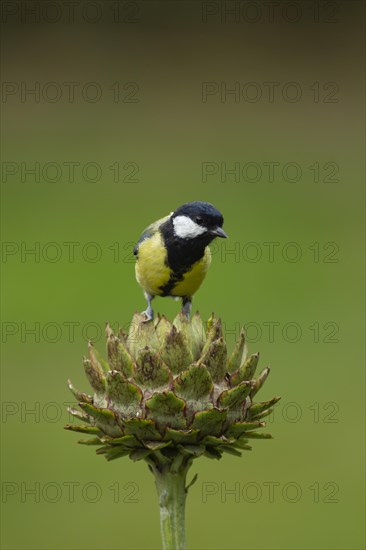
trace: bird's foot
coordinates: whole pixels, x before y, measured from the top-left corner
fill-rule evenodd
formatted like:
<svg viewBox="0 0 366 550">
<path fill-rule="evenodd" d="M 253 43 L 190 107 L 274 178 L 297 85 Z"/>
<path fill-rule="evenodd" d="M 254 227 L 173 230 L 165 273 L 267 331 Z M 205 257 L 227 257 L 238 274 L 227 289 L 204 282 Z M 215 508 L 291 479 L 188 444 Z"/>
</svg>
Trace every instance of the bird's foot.
<svg viewBox="0 0 366 550">
<path fill-rule="evenodd" d="M 192 304 L 192 302 L 191 301 L 187 299 L 183 299 L 183 306 L 181 312 L 186 316 L 189 321 L 190 319 L 190 315 Z"/>
<path fill-rule="evenodd" d="M 144 318 L 143 320 L 142 318 L 142 322 L 147 322 L 153 320 L 154 316 L 154 312 L 152 308 L 150 307 L 151 308 L 147 308 L 145 311 L 141 312 L 141 316 L 145 317 Z"/>
<path fill-rule="evenodd" d="M 154 312 L 152 308 L 151 303 L 153 299 L 153 296 L 152 296 L 145 291 L 144 293 L 145 297 L 147 300 L 147 309 L 140 314 L 144 317 L 146 317 L 141 321 L 146 322 L 153 320 L 154 316 Z"/>
</svg>

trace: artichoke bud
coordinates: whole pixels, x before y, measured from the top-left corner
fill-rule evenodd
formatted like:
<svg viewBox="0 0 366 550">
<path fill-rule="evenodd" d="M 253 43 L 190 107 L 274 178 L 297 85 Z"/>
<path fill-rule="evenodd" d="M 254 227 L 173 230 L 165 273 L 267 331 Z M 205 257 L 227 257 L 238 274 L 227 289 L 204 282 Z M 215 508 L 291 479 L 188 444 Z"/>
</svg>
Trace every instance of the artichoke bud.
<svg viewBox="0 0 366 550">
<path fill-rule="evenodd" d="M 268 415 L 279 398 L 261 402 L 252 402 L 268 376 L 269 368 L 265 368 L 255 380 L 254 376 L 259 358 L 259 353 L 247 357 L 244 329 L 240 331 L 239 339 L 229 357 L 220 319 L 211 316 L 207 324 L 207 333 L 198 312 L 190 320 L 183 314 L 178 314 L 172 323 L 162 316 L 148 322 L 137 312 L 133 317 L 128 333 L 120 332 L 117 337 L 107 323 L 106 332 L 108 363 L 101 358 L 93 346 L 89 343 L 89 358 L 84 358 L 84 366 L 87 377 L 95 393 L 91 396 L 76 389 L 68 382 L 69 388 L 77 399 L 79 408 L 71 408 L 69 412 L 81 423 L 65 426 L 69 430 L 91 435 L 90 445 L 100 445 L 96 452 L 111 460 L 127 456 L 134 460 L 147 460 L 151 464 L 168 464 L 172 471 L 178 471 L 184 464 L 200 456 L 217 459 L 225 452 L 236 455 L 251 448 L 248 444 L 249 439 L 269 438 L 268 434 L 261 436 L 262 418 Z M 88 444 L 84 438 L 81 444 Z"/>
</svg>

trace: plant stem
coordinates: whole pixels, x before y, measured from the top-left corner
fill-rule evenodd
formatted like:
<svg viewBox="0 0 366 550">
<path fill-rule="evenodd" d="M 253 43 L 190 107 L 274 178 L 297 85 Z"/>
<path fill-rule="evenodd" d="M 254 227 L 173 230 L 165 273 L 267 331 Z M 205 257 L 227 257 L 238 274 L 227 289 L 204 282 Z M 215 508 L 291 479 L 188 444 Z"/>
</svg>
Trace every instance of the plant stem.
<svg viewBox="0 0 366 550">
<path fill-rule="evenodd" d="M 163 471 L 153 470 L 159 499 L 160 511 L 160 521 L 163 550 L 185 550 L 186 546 L 185 533 L 185 504 L 187 491 L 186 488 L 186 477 L 188 469 L 190 465 L 177 472 L 173 472 L 164 468 Z"/>
</svg>

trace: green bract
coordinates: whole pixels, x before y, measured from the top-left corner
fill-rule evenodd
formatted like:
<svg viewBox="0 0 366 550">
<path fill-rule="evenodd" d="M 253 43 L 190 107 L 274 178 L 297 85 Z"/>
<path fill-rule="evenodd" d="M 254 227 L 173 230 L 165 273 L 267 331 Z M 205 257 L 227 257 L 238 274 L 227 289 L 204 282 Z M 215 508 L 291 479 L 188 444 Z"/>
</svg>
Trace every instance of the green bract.
<svg viewBox="0 0 366 550">
<path fill-rule="evenodd" d="M 89 343 L 89 358 L 84 358 L 84 369 L 94 392 L 91 396 L 76 390 L 69 381 L 69 387 L 78 401 L 78 408 L 69 409 L 70 413 L 81 421 L 81 425 L 69 424 L 66 429 L 91 435 L 91 439 L 81 439 L 79 443 L 98 446 L 97 453 L 104 454 L 108 461 L 128 455 L 133 460 L 146 459 L 152 468 L 165 464 L 173 471 L 201 455 L 218 459 L 226 452 L 240 456 L 242 450 L 250 450 L 249 440 L 272 437 L 259 431 L 266 424 L 261 420 L 272 411 L 271 407 L 280 399 L 275 397 L 268 401 L 253 401 L 269 374 L 269 366 L 262 370 L 258 377 L 254 378 L 260 354 L 248 355 L 243 329 L 232 353 L 228 355 L 220 320 L 211 316 L 205 328 L 198 313 L 190 320 L 179 313 L 171 324 L 164 316 L 158 316 L 154 321 L 144 322 L 142 315 L 135 313 L 128 334 L 121 329 L 117 335 L 106 325 L 108 363 L 100 357 L 93 345 Z"/>
</svg>

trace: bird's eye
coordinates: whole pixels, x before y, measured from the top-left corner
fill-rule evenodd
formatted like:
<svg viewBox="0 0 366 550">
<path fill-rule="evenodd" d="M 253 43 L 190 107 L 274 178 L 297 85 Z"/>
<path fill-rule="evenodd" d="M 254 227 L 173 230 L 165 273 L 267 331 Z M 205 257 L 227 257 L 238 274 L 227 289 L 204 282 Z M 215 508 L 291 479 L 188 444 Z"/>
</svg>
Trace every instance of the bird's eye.
<svg viewBox="0 0 366 550">
<path fill-rule="evenodd" d="M 198 225 L 202 225 L 203 223 L 203 218 L 201 216 L 197 216 L 195 219 L 195 221 Z"/>
</svg>

